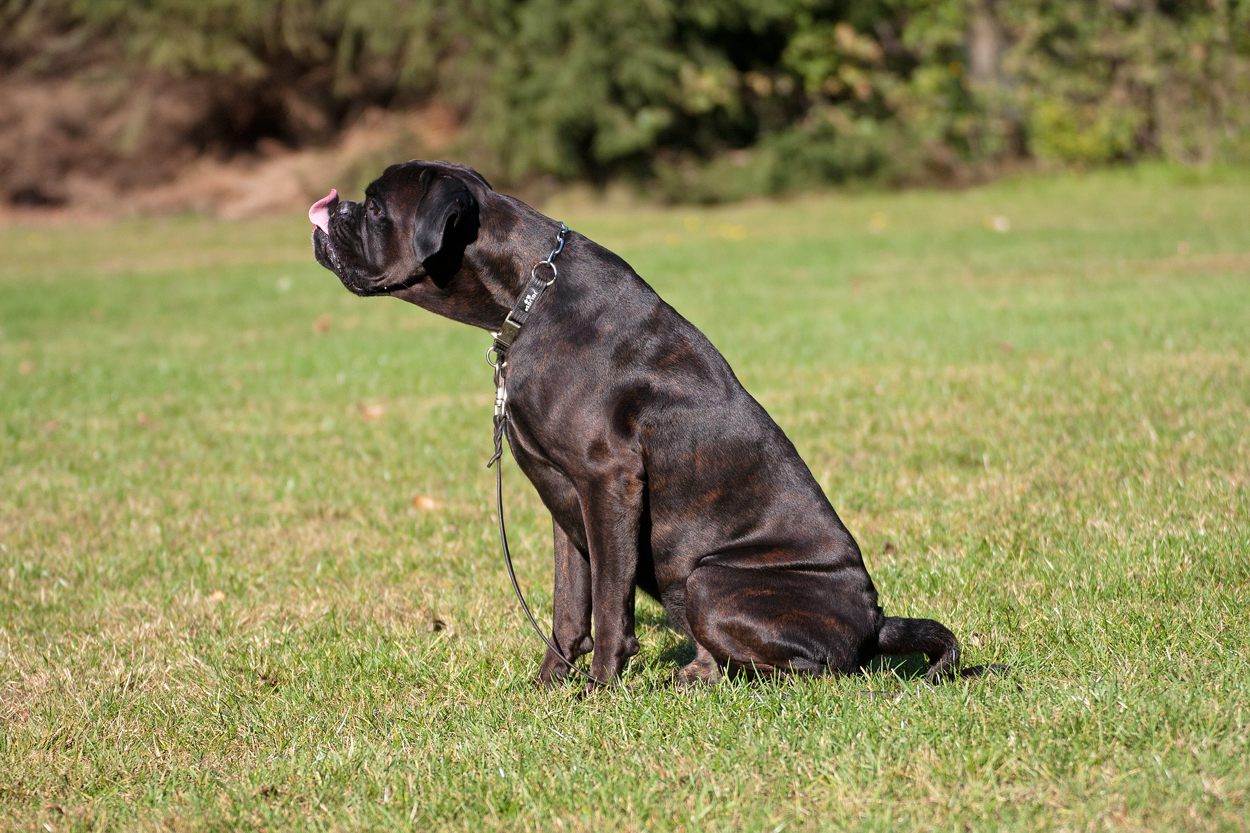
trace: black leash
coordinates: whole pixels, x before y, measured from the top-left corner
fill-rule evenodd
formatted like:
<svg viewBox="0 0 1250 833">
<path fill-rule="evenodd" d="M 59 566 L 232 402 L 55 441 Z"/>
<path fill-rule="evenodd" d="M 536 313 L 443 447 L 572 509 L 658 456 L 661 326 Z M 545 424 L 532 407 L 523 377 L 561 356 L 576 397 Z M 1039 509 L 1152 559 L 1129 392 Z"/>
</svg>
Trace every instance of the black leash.
<svg viewBox="0 0 1250 833">
<path fill-rule="evenodd" d="M 493 367 L 496 390 L 494 417 L 494 452 L 486 467 L 496 467 L 498 524 L 506 568 L 516 595 L 525 614 L 534 630 L 551 651 L 570 669 L 596 685 L 608 686 L 577 666 L 549 639 L 536 620 L 521 591 L 513 566 L 506 533 L 502 492 L 502 451 L 507 422 L 507 400 L 506 381 L 507 353 L 538 299 L 557 278 L 558 272 L 554 260 L 563 249 L 568 228 L 561 222 L 556 246 L 546 259 L 536 264 L 531 271 L 531 280 L 514 309 L 507 315 L 499 333 L 494 334 L 494 342 L 487 352 L 487 361 Z M 550 279 L 539 275 L 540 267 L 550 268 Z"/>
</svg>

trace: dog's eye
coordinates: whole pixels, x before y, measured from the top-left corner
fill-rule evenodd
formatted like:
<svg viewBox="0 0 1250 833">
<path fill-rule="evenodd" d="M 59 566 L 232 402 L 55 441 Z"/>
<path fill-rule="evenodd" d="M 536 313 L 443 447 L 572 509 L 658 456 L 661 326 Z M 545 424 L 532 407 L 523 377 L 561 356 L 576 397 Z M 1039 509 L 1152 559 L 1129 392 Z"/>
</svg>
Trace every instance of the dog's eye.
<svg viewBox="0 0 1250 833">
<path fill-rule="evenodd" d="M 375 218 L 382 217 L 383 213 L 380 203 L 376 200 L 372 199 L 367 203 L 367 208 L 371 216 Z"/>
</svg>

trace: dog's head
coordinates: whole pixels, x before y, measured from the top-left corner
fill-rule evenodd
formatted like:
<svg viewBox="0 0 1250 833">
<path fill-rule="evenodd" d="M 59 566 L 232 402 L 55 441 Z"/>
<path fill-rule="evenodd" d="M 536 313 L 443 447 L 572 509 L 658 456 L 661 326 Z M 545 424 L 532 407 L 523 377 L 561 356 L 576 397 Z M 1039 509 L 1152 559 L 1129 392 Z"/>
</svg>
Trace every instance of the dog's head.
<svg viewBox="0 0 1250 833">
<path fill-rule="evenodd" d="M 429 280 L 442 289 L 460 270 L 466 248 L 476 240 L 479 227 L 479 199 L 491 190 L 489 184 L 471 168 L 442 162 L 415 161 L 389 166 L 381 176 L 367 187 L 362 202 L 340 201 L 335 190 L 312 206 L 309 216 L 314 225 L 313 242 L 316 261 L 336 274 L 348 289 L 361 296 L 394 294 Z"/>
</svg>

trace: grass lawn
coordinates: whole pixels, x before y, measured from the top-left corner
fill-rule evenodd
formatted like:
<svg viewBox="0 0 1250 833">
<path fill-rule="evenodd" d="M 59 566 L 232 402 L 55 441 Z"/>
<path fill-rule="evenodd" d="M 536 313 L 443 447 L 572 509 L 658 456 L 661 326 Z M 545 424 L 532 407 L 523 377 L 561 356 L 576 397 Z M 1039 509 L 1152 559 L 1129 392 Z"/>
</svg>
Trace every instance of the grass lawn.
<svg viewBox="0 0 1250 833">
<path fill-rule="evenodd" d="M 621 689 L 586 698 L 532 687 L 541 649 L 511 596 L 494 531 L 487 335 L 388 299 L 357 299 L 312 260 L 305 218 L 226 223 L 195 218 L 128 220 L 101 226 L 7 225 L 0 236 L 0 828 L 22 830 L 154 829 L 737 830 L 1250 830 L 1250 174 L 1193 175 L 1149 168 L 1091 175 L 1020 179 L 961 193 L 841 194 L 706 210 L 553 209 L 550 213 L 618 252 L 720 347 L 747 386 L 787 431 L 861 545 L 888 614 L 939 618 L 962 639 L 966 664 L 1009 663 L 1015 676 L 926 687 L 914 662 L 861 677 L 673 690 L 672 672 L 693 653 L 651 600 L 639 600 L 639 654 Z M 550 518 L 506 456 L 508 517 L 522 583 L 543 619 L 550 613 Z"/>
</svg>

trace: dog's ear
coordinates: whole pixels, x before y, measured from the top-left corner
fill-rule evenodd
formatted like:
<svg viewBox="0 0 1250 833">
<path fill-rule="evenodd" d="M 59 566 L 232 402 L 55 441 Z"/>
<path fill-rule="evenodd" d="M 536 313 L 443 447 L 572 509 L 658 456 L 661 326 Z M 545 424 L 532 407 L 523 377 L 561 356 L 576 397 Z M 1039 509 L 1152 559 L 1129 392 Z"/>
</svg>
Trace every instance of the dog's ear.
<svg viewBox="0 0 1250 833">
<path fill-rule="evenodd" d="M 457 272 L 464 248 L 477 237 L 479 205 L 477 199 L 463 180 L 458 177 L 435 173 L 425 188 L 416 210 L 412 244 L 415 255 L 433 277 L 435 271 L 443 271 L 454 264 Z"/>
</svg>

